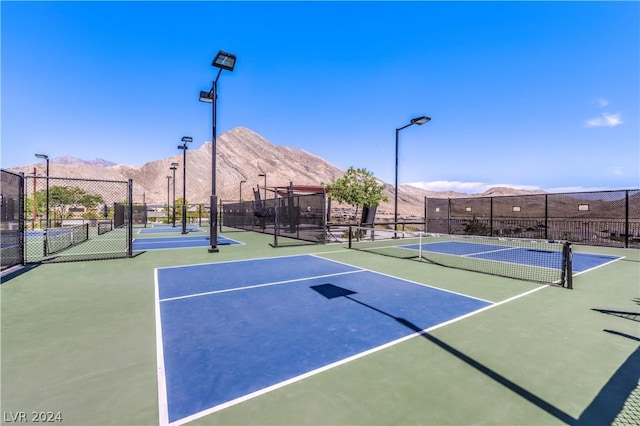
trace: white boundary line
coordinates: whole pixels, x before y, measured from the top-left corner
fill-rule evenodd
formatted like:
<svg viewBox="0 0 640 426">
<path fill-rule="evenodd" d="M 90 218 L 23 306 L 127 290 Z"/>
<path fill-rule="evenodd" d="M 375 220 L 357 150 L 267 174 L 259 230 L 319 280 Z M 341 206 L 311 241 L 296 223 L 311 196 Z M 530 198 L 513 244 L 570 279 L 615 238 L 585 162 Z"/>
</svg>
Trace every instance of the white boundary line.
<svg viewBox="0 0 640 426">
<path fill-rule="evenodd" d="M 233 288 L 200 293 L 192 294 L 161 299 L 158 301 L 163 302 L 185 299 L 209 295 L 245 290 L 263 287 L 286 284 L 295 282 L 304 281 L 322 278 L 352 274 L 356 273 L 367 272 L 365 269 L 358 269 L 358 270 L 315 276 L 299 278 L 287 280 L 265 283 Z"/>
<path fill-rule="evenodd" d="M 149 251 L 172 250 L 189 249 L 207 247 L 201 245 L 199 246 L 176 247 L 154 248 L 135 248 L 132 250 L 138 252 L 143 251 Z M 236 244 L 222 244 L 218 243 L 218 246 L 225 245 L 231 246 L 236 245 L 247 245 L 245 243 L 225 237 L 222 237 L 228 240 L 233 242 Z M 138 241 L 152 241 L 157 238 L 140 238 L 136 239 L 134 238 L 131 243 Z M 191 239 L 202 238 L 200 237 L 176 237 L 176 239 L 183 239 L 186 243 Z M 161 241 L 157 242 L 154 242 L 154 244 L 158 244 L 169 243 L 166 241 Z M 156 239 L 160 239 L 164 237 L 160 237 Z M 171 238 L 170 236 L 165 238 Z"/>
<path fill-rule="evenodd" d="M 230 260 L 218 262 L 211 262 L 191 264 L 160 267 L 155 269 L 168 269 L 188 267 L 194 267 L 206 265 L 219 264 L 237 263 L 242 262 L 247 262 L 259 260 L 264 260 L 284 258 L 295 257 L 303 257 L 311 255 L 309 254 L 291 254 L 293 255 L 272 256 L 268 256 L 257 258 L 253 258 Z M 330 261 L 332 259 L 324 259 Z M 335 253 L 333 252 L 326 252 L 329 253 Z M 353 267 L 353 265 L 347 265 Z"/>
<path fill-rule="evenodd" d="M 462 257 L 470 257 L 475 256 L 492 253 L 500 252 L 504 251 L 519 250 L 523 248 L 519 247 L 506 247 L 504 248 L 496 249 L 477 252 L 460 255 Z"/>
<path fill-rule="evenodd" d="M 611 260 L 607 262 L 588 269 L 578 272 L 574 272 L 573 275 L 574 277 L 582 274 L 588 272 L 592 271 L 610 264 L 616 262 L 620 261 L 626 258 L 626 256 L 621 256 L 619 257 Z M 580 254 L 586 254 L 596 256 L 600 256 L 600 255 L 592 253 L 575 252 L 571 255 Z M 601 255 L 604 256 L 610 256 L 608 255 Z"/>
<path fill-rule="evenodd" d="M 181 232 L 181 227 L 175 227 L 169 226 L 161 227 L 151 226 L 153 227 L 141 228 L 138 229 L 137 234 L 170 234 L 176 232 Z M 187 232 L 207 232 L 201 228 L 196 226 L 191 228 L 187 227 Z M 156 231 L 150 231 L 144 232 L 144 230 L 151 230 L 156 227 Z"/>
<path fill-rule="evenodd" d="M 162 330 L 161 313 L 159 299 L 159 286 L 157 268 L 154 271 L 154 282 L 155 286 L 154 293 L 155 312 L 156 332 L 157 369 L 158 387 L 159 425 L 169 425 L 167 389 L 164 359 L 164 346 Z"/>
</svg>

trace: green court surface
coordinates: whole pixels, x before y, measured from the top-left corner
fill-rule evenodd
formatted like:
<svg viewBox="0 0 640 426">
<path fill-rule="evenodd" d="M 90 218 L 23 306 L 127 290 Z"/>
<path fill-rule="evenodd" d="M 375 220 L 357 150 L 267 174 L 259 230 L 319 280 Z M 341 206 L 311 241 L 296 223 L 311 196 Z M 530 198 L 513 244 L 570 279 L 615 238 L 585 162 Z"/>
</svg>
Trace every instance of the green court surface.
<svg viewBox="0 0 640 426">
<path fill-rule="evenodd" d="M 639 251 L 574 245 L 574 251 L 625 256 L 620 260 L 575 276 L 572 290 L 348 250 L 342 243 L 271 248 L 272 236 L 223 229 L 222 235 L 244 244 L 220 246 L 220 252 L 212 255 L 203 247 L 146 251 L 127 259 L 38 265 L 4 277 L 0 287 L 1 327 L 1 407 L 3 424 L 34 423 L 40 413 L 51 413 L 48 424 L 83 425 L 151 425 L 160 423 L 154 274 L 156 268 L 311 253 L 321 257 L 493 302 L 491 307 L 285 385 L 193 420 L 187 424 L 210 425 L 469 425 L 640 424 L 640 393 L 637 388 L 640 375 L 640 255 Z"/>
</svg>

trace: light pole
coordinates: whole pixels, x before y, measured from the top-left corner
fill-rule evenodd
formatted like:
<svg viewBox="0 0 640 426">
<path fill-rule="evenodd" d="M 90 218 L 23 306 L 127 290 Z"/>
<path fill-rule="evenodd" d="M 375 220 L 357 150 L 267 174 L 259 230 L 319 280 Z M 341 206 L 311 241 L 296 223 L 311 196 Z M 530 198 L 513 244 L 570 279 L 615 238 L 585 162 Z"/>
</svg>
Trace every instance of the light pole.
<svg viewBox="0 0 640 426">
<path fill-rule="evenodd" d="M 412 119 L 411 119 L 410 123 L 400 128 L 396 128 L 395 133 L 395 190 L 394 213 L 394 229 L 397 230 L 398 214 L 398 148 L 399 132 L 403 129 L 415 124 L 417 125 L 421 125 L 431 120 L 431 117 L 422 116 Z"/>
<path fill-rule="evenodd" d="M 170 175 L 168 175 L 166 176 L 167 180 L 167 223 L 169 223 L 169 219 L 170 203 L 169 192 L 170 194 L 169 188 L 170 190 L 170 182 L 172 178 Z"/>
<path fill-rule="evenodd" d="M 35 154 L 35 157 L 40 158 L 46 160 L 46 198 L 45 225 L 45 234 L 47 229 L 49 226 L 49 157 L 44 154 Z M 46 245 L 45 247 L 45 256 L 46 254 Z"/>
<path fill-rule="evenodd" d="M 183 192 L 182 215 L 182 234 L 187 234 L 186 223 L 186 165 L 186 161 L 187 143 L 192 142 L 192 137 L 185 136 L 180 140 L 184 143 L 177 148 L 183 150 Z"/>
<path fill-rule="evenodd" d="M 212 62 L 212 66 L 219 68 L 216 78 L 212 83 L 212 87 L 208 92 L 204 91 L 200 91 L 200 101 L 212 104 L 212 178 L 210 205 L 210 235 L 211 245 L 208 249 L 209 253 L 215 253 L 219 251 L 217 247 L 217 206 L 216 183 L 216 157 L 217 151 L 216 142 L 216 124 L 217 114 L 216 110 L 217 96 L 217 82 L 223 69 L 224 70 L 233 71 L 236 60 L 236 56 L 230 53 L 219 51 Z"/>
<path fill-rule="evenodd" d="M 175 189 L 175 172 L 179 164 L 175 162 L 174 161 L 171 165 L 170 170 L 172 170 L 173 174 L 173 193 L 172 214 L 172 227 L 175 227 L 176 208 L 175 207 L 175 194 L 176 196 Z"/>
<path fill-rule="evenodd" d="M 246 180 L 241 180 L 239 184 L 239 202 L 242 202 L 242 187 L 243 183 L 246 183 Z"/>
<path fill-rule="evenodd" d="M 267 175 L 266 173 L 262 173 L 257 176 L 259 177 L 264 177 L 264 202 L 266 202 L 266 196 L 267 198 L 266 191 L 267 179 Z"/>
</svg>

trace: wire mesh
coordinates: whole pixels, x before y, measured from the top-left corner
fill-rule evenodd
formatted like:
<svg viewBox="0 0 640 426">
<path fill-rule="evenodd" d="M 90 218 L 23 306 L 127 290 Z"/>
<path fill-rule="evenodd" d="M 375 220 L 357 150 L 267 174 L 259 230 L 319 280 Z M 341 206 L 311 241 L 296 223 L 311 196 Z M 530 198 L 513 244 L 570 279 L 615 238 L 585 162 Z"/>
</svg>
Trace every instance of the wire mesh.
<svg viewBox="0 0 640 426">
<path fill-rule="evenodd" d="M 324 243 L 326 239 L 326 199 L 324 193 L 285 196 L 272 199 L 256 201 L 247 201 L 236 203 L 227 203 L 222 205 L 222 226 L 270 234 L 275 236 L 314 243 Z M 273 242 L 275 246 L 285 245 L 287 241 L 275 238 Z"/>
<path fill-rule="evenodd" d="M 603 191 L 487 197 L 444 199 L 429 198 L 425 199 L 426 229 L 429 232 L 464 235 L 478 235 L 522 238 L 559 239 L 577 243 L 604 246 L 640 248 L 640 189 L 631 190 Z"/>
<path fill-rule="evenodd" d="M 26 263 L 71 261 L 127 257 L 131 255 L 132 225 L 131 191 L 132 182 L 38 176 L 25 176 L 24 199 L 25 228 L 24 235 L 25 249 L 24 258 Z"/>
<path fill-rule="evenodd" d="M 22 195 L 24 182 L 24 176 L 2 170 L 0 185 L 1 190 L 0 203 L 0 249 L 1 269 L 4 270 L 23 263 L 24 244 L 23 235 L 23 199 Z"/>
</svg>

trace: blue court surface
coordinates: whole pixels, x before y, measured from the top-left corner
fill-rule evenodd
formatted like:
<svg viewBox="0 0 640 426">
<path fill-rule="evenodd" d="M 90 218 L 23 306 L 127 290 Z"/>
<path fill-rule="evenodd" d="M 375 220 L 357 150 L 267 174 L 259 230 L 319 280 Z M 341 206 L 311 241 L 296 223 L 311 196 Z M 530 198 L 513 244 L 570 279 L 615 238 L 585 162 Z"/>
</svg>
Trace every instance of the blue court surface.
<svg viewBox="0 0 640 426">
<path fill-rule="evenodd" d="M 522 247 L 509 247 L 493 244 L 451 241 L 440 242 L 422 243 L 422 249 L 428 258 L 428 252 L 489 260 L 499 262 L 504 262 L 537 267 L 557 269 L 562 269 L 562 253 L 557 251 L 534 250 Z M 573 252 L 573 273 L 584 272 L 622 258 L 621 257 L 608 255 Z M 419 250 L 419 244 L 412 244 L 401 247 L 413 250 Z M 536 255 L 530 255 L 533 250 Z"/>
<path fill-rule="evenodd" d="M 132 243 L 133 251 L 143 251 L 163 249 L 188 248 L 195 247 L 203 247 L 210 246 L 211 243 L 209 235 L 201 235 L 203 236 L 187 237 L 168 237 L 148 238 L 134 239 Z M 217 245 L 228 245 L 241 244 L 240 242 L 218 235 L 217 241 Z"/>
<path fill-rule="evenodd" d="M 492 305 L 489 301 L 473 298 L 310 255 L 291 256 L 156 269 L 156 321 L 159 375 L 160 424 L 184 423 L 340 364 L 375 350 L 406 339 L 415 334 Z"/>
</svg>

